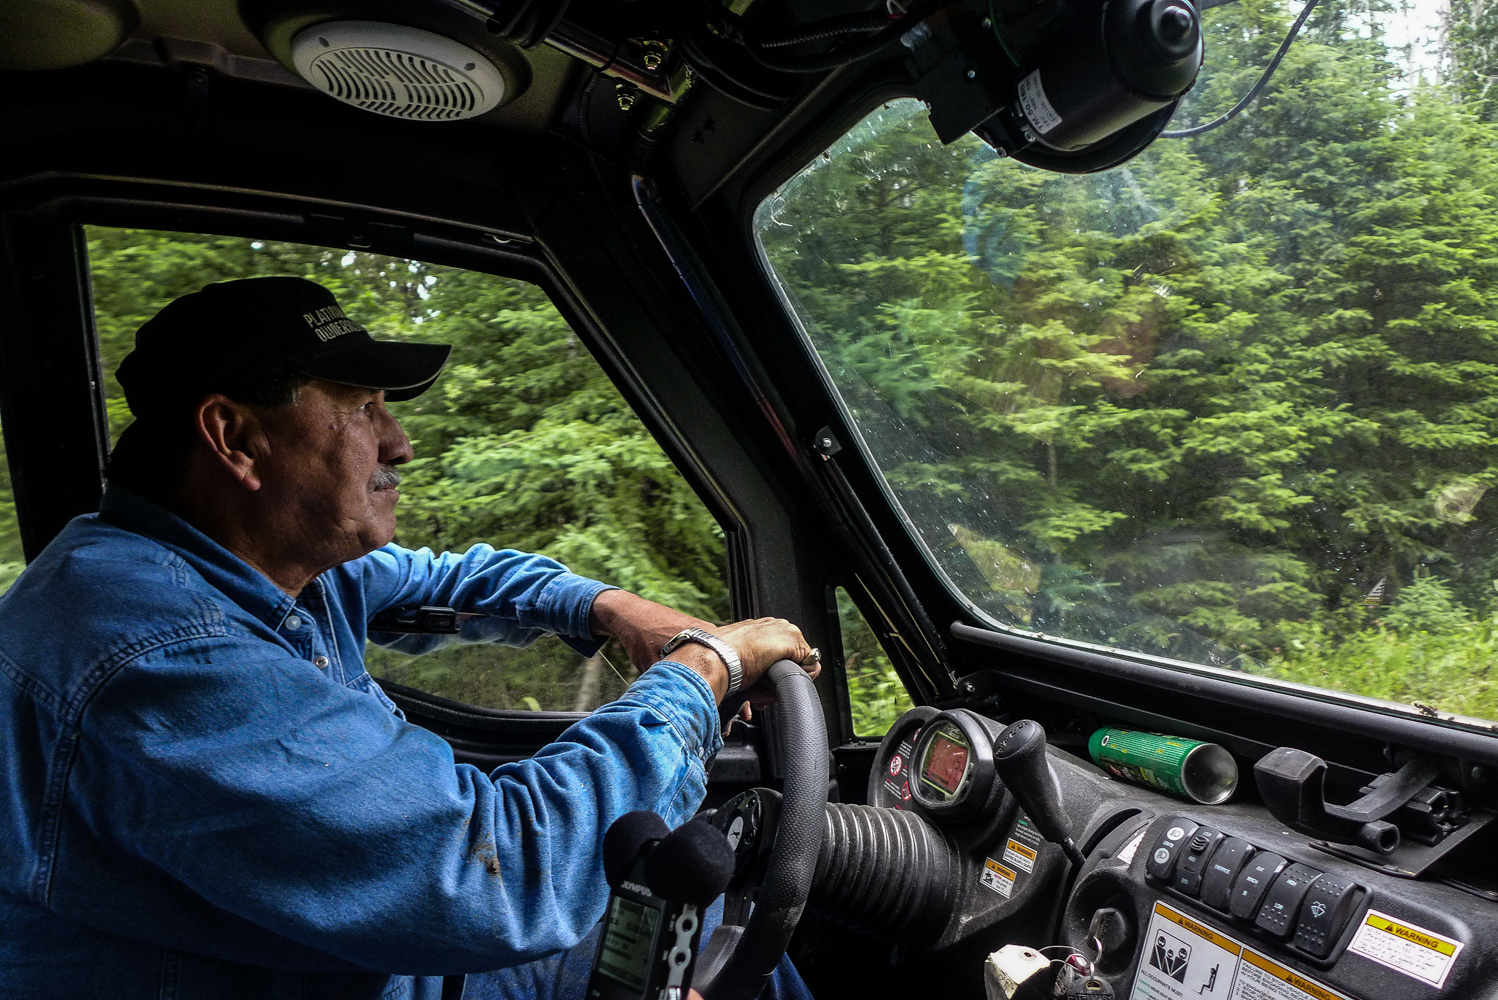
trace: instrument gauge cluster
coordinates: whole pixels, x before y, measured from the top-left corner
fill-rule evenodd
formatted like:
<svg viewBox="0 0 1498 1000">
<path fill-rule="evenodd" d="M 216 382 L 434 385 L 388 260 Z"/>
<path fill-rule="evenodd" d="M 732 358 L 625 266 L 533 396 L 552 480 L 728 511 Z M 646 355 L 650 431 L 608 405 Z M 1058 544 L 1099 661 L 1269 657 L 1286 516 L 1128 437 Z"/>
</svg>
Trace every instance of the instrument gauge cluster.
<svg viewBox="0 0 1498 1000">
<path fill-rule="evenodd" d="M 994 766 L 993 743 L 1002 726 L 966 710 L 939 712 L 926 706 L 907 712 L 889 732 L 879 750 L 870 784 L 870 802 L 884 807 L 919 811 L 938 823 L 965 821 L 993 810 L 1004 792 Z"/>
</svg>

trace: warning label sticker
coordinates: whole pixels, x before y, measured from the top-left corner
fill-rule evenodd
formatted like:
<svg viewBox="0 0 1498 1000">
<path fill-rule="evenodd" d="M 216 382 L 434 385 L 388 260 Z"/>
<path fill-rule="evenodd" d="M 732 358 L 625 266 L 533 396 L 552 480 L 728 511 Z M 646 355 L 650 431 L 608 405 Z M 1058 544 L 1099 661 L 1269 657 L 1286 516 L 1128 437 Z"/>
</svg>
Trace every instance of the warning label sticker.
<svg viewBox="0 0 1498 1000">
<path fill-rule="evenodd" d="M 1348 1000 L 1342 995 L 1283 966 L 1240 942 L 1157 902 L 1143 945 L 1144 950 L 1131 996 L 1132 1000 L 1177 1000 L 1211 998 L 1218 1000 Z"/>
<path fill-rule="evenodd" d="M 1007 843 L 1003 853 L 1003 861 L 1028 873 L 1033 871 L 1037 853 L 1034 849 L 1010 838 Z"/>
<path fill-rule="evenodd" d="M 1133 1000 L 1181 1000 L 1186 997 L 1230 998 L 1236 970 L 1243 951 L 1241 944 L 1177 912 L 1161 903 L 1156 903 L 1143 945 L 1143 953 L 1132 994 Z"/>
<path fill-rule="evenodd" d="M 1435 933 L 1384 913 L 1370 909 L 1355 934 L 1348 948 L 1350 952 L 1438 988 L 1442 987 L 1465 943 Z"/>
<path fill-rule="evenodd" d="M 1249 948 L 1245 947 L 1232 996 L 1233 1000 L 1305 1000 L 1309 997 L 1315 1000 L 1348 1000 L 1343 995 L 1304 977 Z"/>
<path fill-rule="evenodd" d="M 1011 897 L 1018 876 L 1016 872 L 1008 868 L 991 858 L 987 858 L 985 862 L 985 866 L 980 875 L 981 884 L 1007 898 Z"/>
<path fill-rule="evenodd" d="M 884 789 L 900 802 L 908 802 L 910 798 L 908 773 L 910 760 L 913 752 L 913 741 L 918 739 L 920 730 L 916 730 L 911 736 L 899 743 L 896 753 L 891 756 L 883 782 Z M 897 802 L 894 808 L 902 808 Z"/>
<path fill-rule="evenodd" d="M 1033 829 L 1027 816 L 1021 813 L 1015 823 L 1010 833 L 1014 841 L 1027 845 L 1034 849 L 1038 848 L 1043 839 L 1038 832 Z"/>
</svg>

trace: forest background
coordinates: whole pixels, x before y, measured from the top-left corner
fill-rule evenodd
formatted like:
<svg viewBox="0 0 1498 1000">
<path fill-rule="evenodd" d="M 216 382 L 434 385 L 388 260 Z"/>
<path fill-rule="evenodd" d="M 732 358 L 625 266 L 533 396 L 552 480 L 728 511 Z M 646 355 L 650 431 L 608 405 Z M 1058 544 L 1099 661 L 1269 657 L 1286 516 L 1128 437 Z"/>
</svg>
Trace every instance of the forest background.
<svg viewBox="0 0 1498 1000">
<path fill-rule="evenodd" d="M 1437 78 L 1411 81 L 1379 32 L 1377 6 L 1327 0 L 1256 104 L 1234 123 L 1190 141 L 1161 140 L 1125 170 L 1083 179 L 1039 173 L 996 158 L 972 138 L 936 155 L 922 115 L 883 110 L 783 190 L 762 236 L 768 257 L 808 316 L 828 367 L 855 374 L 883 416 L 921 430 L 942 452 L 885 465 L 890 482 L 909 510 L 938 512 L 958 494 L 987 498 L 989 519 L 935 517 L 928 543 L 945 569 L 989 614 L 1013 624 L 1486 718 L 1498 717 L 1498 684 L 1487 675 L 1498 645 L 1498 504 L 1480 502 L 1498 479 L 1498 113 L 1498 12 L 1451 0 Z M 90 229 L 90 262 L 105 369 L 112 372 L 140 324 L 170 299 L 212 281 L 258 274 L 301 274 L 326 284 L 375 335 L 455 343 L 454 359 L 438 388 L 396 409 L 417 447 L 398 516 L 401 543 L 459 549 L 478 540 L 549 553 L 574 568 L 715 621 L 727 615 L 722 533 L 543 294 L 523 283 L 375 255 L 207 236 Z M 499 707 L 586 708 L 618 692 L 633 674 L 616 650 L 602 668 L 545 641 L 526 651 L 455 648 L 415 660 L 372 649 L 373 673 L 465 701 Z M 1271 0 L 1239 0 L 1206 13 L 1208 68 L 1174 125 L 1213 118 L 1252 85 L 1295 12 Z M 840 595 L 857 731 L 876 735 L 909 701 L 855 609 Z M 0 584 L 22 569 L 12 506 L 0 501 Z M 130 419 L 112 376 L 107 387 L 113 433 Z"/>
<path fill-rule="evenodd" d="M 941 148 L 914 101 L 886 104 L 776 194 L 757 217 L 766 254 L 900 502 L 945 573 L 987 615 L 1018 628 L 1403 702 L 1421 711 L 1498 719 L 1498 682 L 1489 674 L 1498 646 L 1498 503 L 1482 497 L 1498 483 L 1498 92 L 1498 11 L 1460 0 L 1446 6 L 1435 53 L 1396 52 L 1381 29 L 1393 5 L 1333 2 L 1321 4 L 1267 88 L 1241 118 L 1188 140 L 1162 138 L 1121 169 L 1079 178 L 1018 167 L 970 136 Z M 1268 0 L 1240 0 L 1205 13 L 1207 68 L 1170 127 L 1210 122 L 1254 84 L 1299 8 Z"/>
</svg>

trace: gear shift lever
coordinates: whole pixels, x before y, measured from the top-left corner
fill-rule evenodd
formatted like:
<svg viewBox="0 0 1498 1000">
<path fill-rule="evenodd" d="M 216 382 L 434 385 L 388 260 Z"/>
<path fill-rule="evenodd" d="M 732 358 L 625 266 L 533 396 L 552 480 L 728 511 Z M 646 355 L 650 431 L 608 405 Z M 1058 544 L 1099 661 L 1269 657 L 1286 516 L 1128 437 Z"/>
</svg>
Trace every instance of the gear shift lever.
<svg viewBox="0 0 1498 1000">
<path fill-rule="evenodd" d="M 1006 727 L 995 741 L 993 754 L 995 766 L 1002 782 L 1015 797 L 1037 831 L 1048 840 L 1059 845 L 1070 860 L 1080 868 L 1085 859 L 1071 837 L 1071 817 L 1063 810 L 1060 785 L 1047 756 L 1045 730 L 1034 720 L 1020 720 Z"/>
</svg>

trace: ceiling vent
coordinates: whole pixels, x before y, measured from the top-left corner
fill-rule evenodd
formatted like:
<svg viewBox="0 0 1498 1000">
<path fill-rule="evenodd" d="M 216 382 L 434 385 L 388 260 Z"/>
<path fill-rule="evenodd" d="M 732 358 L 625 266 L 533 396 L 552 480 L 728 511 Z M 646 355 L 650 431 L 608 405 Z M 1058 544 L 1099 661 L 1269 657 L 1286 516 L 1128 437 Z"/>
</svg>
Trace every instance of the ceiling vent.
<svg viewBox="0 0 1498 1000">
<path fill-rule="evenodd" d="M 389 23 L 350 20 L 320 23 L 301 30 L 291 40 L 291 56 L 297 72 L 315 87 L 344 102 L 386 116 L 419 121 L 450 121 L 478 116 L 496 106 L 504 96 L 504 78 L 488 58 L 468 46 L 431 32 Z"/>
</svg>

